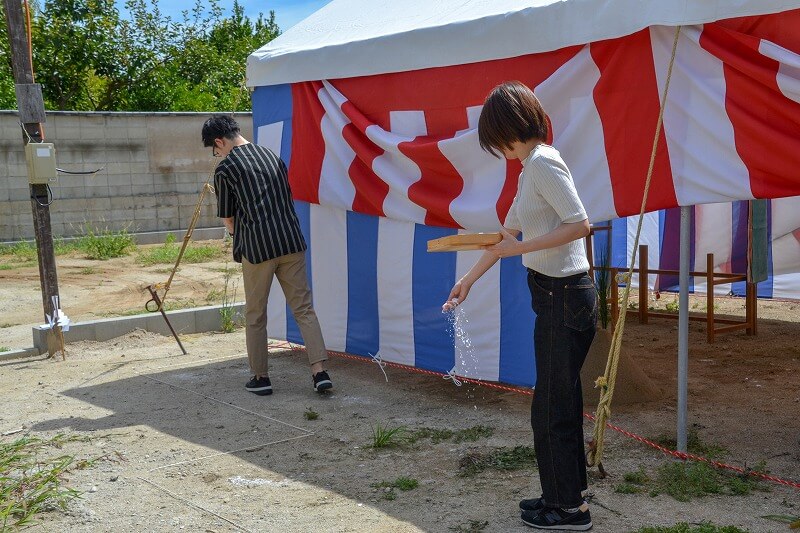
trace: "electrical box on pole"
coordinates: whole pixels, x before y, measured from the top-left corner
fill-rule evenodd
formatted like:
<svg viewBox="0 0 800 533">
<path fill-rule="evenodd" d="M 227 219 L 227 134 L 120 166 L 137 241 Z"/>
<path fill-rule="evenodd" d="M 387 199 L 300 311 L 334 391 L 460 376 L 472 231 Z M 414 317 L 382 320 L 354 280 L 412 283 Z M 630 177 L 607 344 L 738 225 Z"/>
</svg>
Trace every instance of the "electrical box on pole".
<svg viewBox="0 0 800 533">
<path fill-rule="evenodd" d="M 53 143 L 28 143 L 25 147 L 25 151 L 29 182 L 31 184 L 53 184 L 57 182 L 58 175 L 56 166 L 55 149 Z"/>
</svg>

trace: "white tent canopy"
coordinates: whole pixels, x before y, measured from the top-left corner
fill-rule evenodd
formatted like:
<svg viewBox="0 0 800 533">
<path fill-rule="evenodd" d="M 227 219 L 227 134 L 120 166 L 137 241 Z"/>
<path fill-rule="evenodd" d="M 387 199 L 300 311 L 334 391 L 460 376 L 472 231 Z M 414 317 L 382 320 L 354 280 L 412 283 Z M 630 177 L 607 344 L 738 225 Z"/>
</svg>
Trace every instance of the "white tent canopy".
<svg viewBox="0 0 800 533">
<path fill-rule="evenodd" d="M 569 46 L 624 36 L 654 25 L 672 26 L 698 24 L 735 17 L 774 13 L 800 7 L 799 0 L 442 0 L 334 0 L 327 5 L 251 55 L 247 63 L 247 84 L 251 87 L 316 80 L 344 78 L 462 64 L 549 51 Z"/>
</svg>

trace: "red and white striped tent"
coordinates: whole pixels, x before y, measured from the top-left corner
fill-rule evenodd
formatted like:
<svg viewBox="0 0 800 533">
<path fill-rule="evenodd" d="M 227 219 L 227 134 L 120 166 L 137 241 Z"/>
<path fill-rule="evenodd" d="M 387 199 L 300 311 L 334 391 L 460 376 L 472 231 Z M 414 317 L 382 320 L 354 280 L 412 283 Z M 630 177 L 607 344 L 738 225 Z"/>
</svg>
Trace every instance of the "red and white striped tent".
<svg viewBox="0 0 800 533">
<path fill-rule="evenodd" d="M 695 204 L 693 253 L 700 259 L 713 250 L 720 270 L 743 271 L 747 221 L 741 201 L 770 198 L 770 279 L 761 285 L 761 296 L 800 296 L 800 0 L 782 0 L 528 0 L 335 0 L 249 57 L 247 82 L 252 88 L 256 142 L 273 148 L 288 163 L 292 188 L 310 248 L 310 275 L 317 309 L 329 347 L 441 371 L 518 384 L 533 384 L 531 313 L 518 257 L 502 261 L 483 277 L 465 304 L 471 347 L 454 345 L 439 309 L 455 279 L 473 264 L 476 253 L 426 254 L 425 241 L 457 232 L 496 230 L 515 195 L 519 163 L 494 158 L 478 147 L 476 124 L 485 95 L 499 82 L 518 79 L 533 88 L 545 107 L 552 126 L 552 141 L 569 165 L 592 222 L 614 220 L 615 263 L 626 263 L 630 222 L 619 218 L 638 213 L 676 28 L 680 30 L 650 194 L 643 242 L 651 244 L 651 266 L 676 264 L 671 208 Z M 278 290 L 269 301 L 269 336 L 301 340 Z M 469 350 L 481 357 L 462 357 Z"/>
</svg>

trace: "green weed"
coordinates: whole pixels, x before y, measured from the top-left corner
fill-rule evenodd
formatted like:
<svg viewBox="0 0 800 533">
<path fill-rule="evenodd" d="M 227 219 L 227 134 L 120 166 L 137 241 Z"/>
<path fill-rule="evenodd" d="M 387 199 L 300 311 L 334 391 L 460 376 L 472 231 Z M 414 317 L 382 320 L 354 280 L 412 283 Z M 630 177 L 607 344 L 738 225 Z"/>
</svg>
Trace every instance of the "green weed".
<svg viewBox="0 0 800 533">
<path fill-rule="evenodd" d="M 92 275 L 97 273 L 96 269 L 92 267 L 85 267 L 80 269 L 79 273 L 83 275 Z"/>
<path fill-rule="evenodd" d="M 307 407 L 304 413 L 304 417 L 308 420 L 316 420 L 319 418 L 319 414 L 312 409 Z"/>
<path fill-rule="evenodd" d="M 34 266 L 38 263 L 35 261 L 31 262 L 8 263 L 0 264 L 0 270 L 14 270 L 14 269 L 30 267 Z"/>
<path fill-rule="evenodd" d="M 226 268 L 224 276 L 224 288 L 221 294 L 222 300 L 222 304 L 219 310 L 221 321 L 221 328 L 224 333 L 230 333 L 236 330 L 237 322 L 237 314 L 234 306 L 236 299 L 236 279 L 231 284 L 231 278 L 234 271 Z"/>
<path fill-rule="evenodd" d="M 695 497 L 701 497 L 711 494 L 745 495 L 755 490 L 765 491 L 770 490 L 757 478 L 747 474 L 740 475 L 732 474 L 716 469 L 704 462 L 672 462 L 659 467 L 652 487 L 651 494 L 666 493 L 678 501 L 686 502 Z"/>
<path fill-rule="evenodd" d="M 63 455 L 53 456 L 46 451 L 53 448 L 59 449 L 68 442 L 87 441 L 89 437 L 57 435 L 50 439 L 41 439 L 36 437 L 26 436 L 10 442 L 0 444 L 0 524 L 0 530 L 4 531 L 29 525 L 37 514 L 55 508 L 64 509 L 70 500 L 80 497 L 80 492 L 66 486 L 66 476 L 72 471 L 91 466 L 99 459 L 76 461 L 73 455 Z"/>
<path fill-rule="evenodd" d="M 6 352 L 11 351 L 11 348 L 4 346 L 0 346 L 0 352 Z"/>
<path fill-rule="evenodd" d="M 134 237 L 125 230 L 114 231 L 107 229 L 99 230 L 86 226 L 85 233 L 77 242 L 76 247 L 80 250 L 90 259 L 101 260 L 106 260 L 127 255 L 135 248 Z"/>
<path fill-rule="evenodd" d="M 474 453 L 470 453 L 460 458 L 459 463 L 459 475 L 463 477 L 469 477 L 488 469 L 501 470 L 505 471 L 510 470 L 516 470 L 528 467 L 536 467 L 536 462 L 535 453 L 533 447 L 527 446 L 517 446 L 511 449 L 503 448 L 494 451 L 488 454 Z"/>
<path fill-rule="evenodd" d="M 671 526 L 642 527 L 634 533 L 747 533 L 747 530 L 742 530 L 734 526 L 718 526 L 708 522 L 704 522 L 697 525 L 690 525 L 684 522 Z"/>
<path fill-rule="evenodd" d="M 722 446 L 703 442 L 699 437 L 697 427 L 690 427 L 687 434 L 687 451 L 692 454 L 704 456 L 713 459 L 718 459 L 728 454 L 728 450 Z M 662 435 L 652 440 L 658 444 L 673 449 L 677 448 L 677 442 L 676 438 L 666 435 Z"/>
<path fill-rule="evenodd" d="M 665 304 L 665 309 L 667 312 L 674 313 L 678 313 L 679 309 L 679 301 L 676 297 L 674 300 Z"/>
<path fill-rule="evenodd" d="M 444 441 L 452 441 L 456 443 L 467 442 L 474 442 L 482 438 L 487 438 L 492 436 L 494 430 L 490 427 L 478 425 L 473 427 L 461 430 L 453 430 L 424 427 L 414 431 L 408 435 L 407 441 L 412 444 L 421 439 L 430 439 L 433 444 L 437 444 Z"/>
<path fill-rule="evenodd" d="M 384 488 L 383 499 L 390 500 L 396 499 L 396 495 L 393 489 L 398 489 L 401 491 L 409 491 L 417 488 L 419 484 L 416 479 L 404 477 L 402 476 L 393 481 L 385 481 L 377 483 L 373 483 L 371 486 L 375 488 Z"/>
<path fill-rule="evenodd" d="M 387 427 L 377 423 L 372 429 L 372 442 L 371 447 L 376 448 L 382 448 L 398 446 L 401 442 L 407 430 L 404 426 L 392 428 Z"/>
<path fill-rule="evenodd" d="M 149 266 L 157 264 L 174 264 L 177 260 L 181 247 L 174 242 L 174 238 L 169 240 L 169 234 L 164 244 L 141 251 L 137 257 L 137 261 L 144 266 Z M 210 245 L 199 245 L 195 243 L 191 243 L 187 246 L 182 259 L 182 263 L 202 263 L 215 259 L 220 256 L 220 251 L 216 246 Z"/>
</svg>

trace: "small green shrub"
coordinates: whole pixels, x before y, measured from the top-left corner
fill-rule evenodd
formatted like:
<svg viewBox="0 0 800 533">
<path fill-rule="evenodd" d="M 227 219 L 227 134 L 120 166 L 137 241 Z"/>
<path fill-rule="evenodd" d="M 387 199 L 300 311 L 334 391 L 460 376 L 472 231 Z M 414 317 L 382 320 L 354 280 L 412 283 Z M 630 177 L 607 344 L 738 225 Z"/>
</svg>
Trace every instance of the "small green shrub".
<svg viewBox="0 0 800 533">
<path fill-rule="evenodd" d="M 319 418 L 319 414 L 312 409 L 308 407 L 304 413 L 304 417 L 308 420 L 316 420 Z"/>
</svg>

